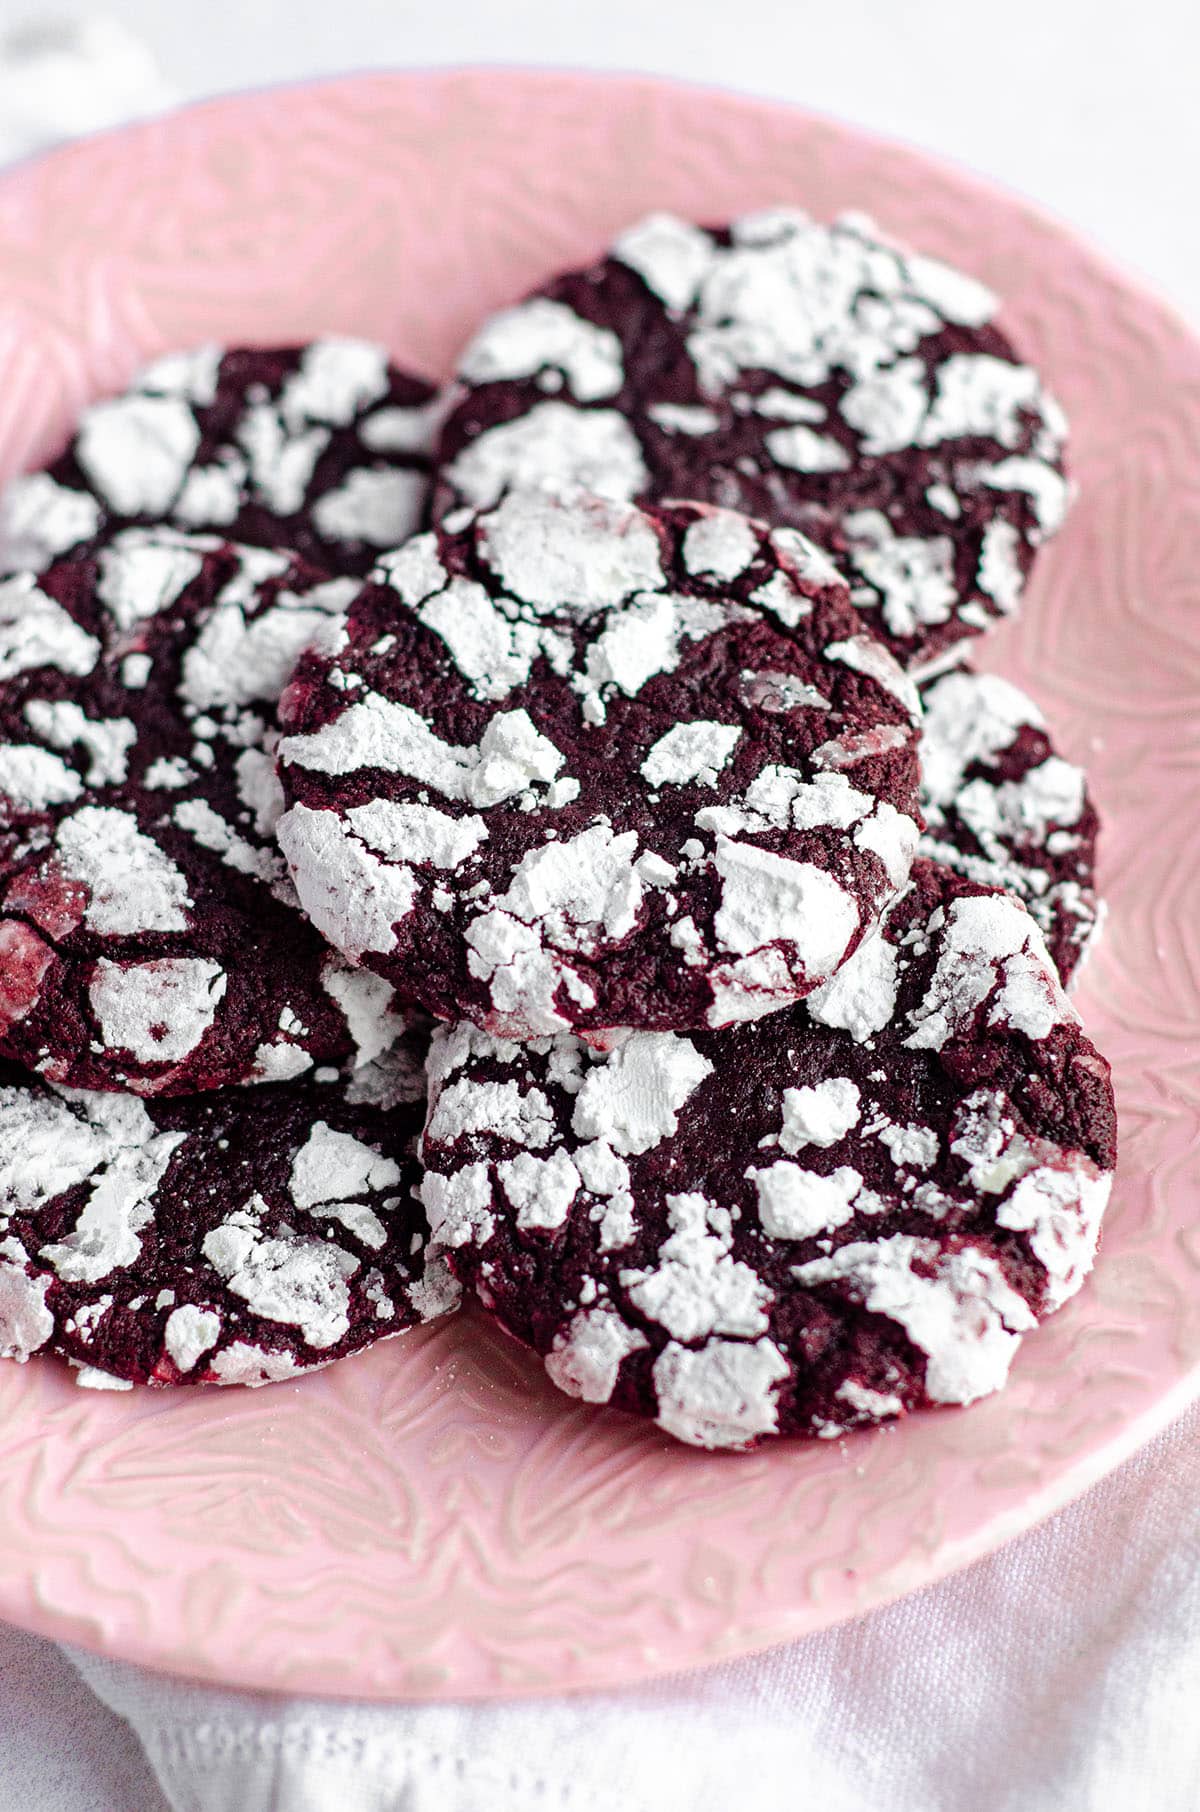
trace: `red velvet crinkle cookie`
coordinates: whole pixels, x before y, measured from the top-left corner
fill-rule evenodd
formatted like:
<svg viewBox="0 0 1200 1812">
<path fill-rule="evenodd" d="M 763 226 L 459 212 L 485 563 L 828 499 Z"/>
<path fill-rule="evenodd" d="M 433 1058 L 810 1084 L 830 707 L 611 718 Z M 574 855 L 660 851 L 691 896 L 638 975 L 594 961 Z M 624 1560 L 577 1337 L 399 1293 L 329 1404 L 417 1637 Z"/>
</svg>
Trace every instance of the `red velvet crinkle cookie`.
<svg viewBox="0 0 1200 1812">
<path fill-rule="evenodd" d="M 61 1083 L 171 1093 L 297 1076 L 315 1063 L 374 1057 L 397 1031 L 390 986 L 378 977 L 349 969 L 304 919 L 272 832 L 280 803 L 271 752 L 273 706 L 299 648 L 330 630 L 358 581 L 333 579 L 292 556 L 159 531 L 130 530 L 92 559 L 58 562 L 41 575 L 22 574 L 0 583 L 0 1052 Z"/>
<path fill-rule="evenodd" d="M 1100 926 L 1102 908 L 1096 894 L 1096 850 L 1099 822 L 1082 769 L 1060 757 L 1051 741 L 1042 711 L 1024 692 L 998 677 L 962 668 L 927 681 L 919 687 L 925 715 L 921 734 L 922 805 L 927 825 L 919 850 L 977 881 L 1005 887 L 1023 900 L 1042 930 L 1064 984 L 1069 981 Z"/>
<path fill-rule="evenodd" d="M 719 1034 L 632 1033 L 604 1054 L 565 1034 L 520 1047 L 465 1025 L 437 1031 L 432 1045 L 422 1191 L 434 1237 L 500 1324 L 543 1357 L 551 1379 L 568 1394 L 652 1418 L 683 1442 L 741 1449 L 773 1434 L 829 1437 L 930 1404 L 965 1404 L 1002 1387 L 1022 1337 L 1077 1290 L 1092 1263 L 1115 1160 L 1115 1116 L 1108 1066 L 1085 1037 L 1032 920 L 1016 899 L 919 860 L 908 891 L 828 986 L 800 1006 Z"/>
<path fill-rule="evenodd" d="M 591 497 L 512 492 L 482 516 L 453 517 L 387 559 L 350 610 L 344 646 L 302 659 L 281 704 L 280 770 L 289 806 L 277 829 L 306 911 L 329 940 L 441 1018 L 471 1018 L 503 1036 L 720 1025 L 774 1011 L 824 982 L 847 957 L 906 878 L 916 845 L 916 699 L 910 682 L 861 624 L 828 560 L 797 534 L 689 504 L 649 512 Z"/>
<path fill-rule="evenodd" d="M 1060 524 L 1068 497 L 1061 464 L 1065 425 L 1061 411 L 994 321 L 998 300 L 981 284 L 941 263 L 888 244 L 860 214 L 821 225 L 797 211 L 779 207 L 710 231 L 663 214 L 635 224 L 594 267 L 560 276 L 484 325 L 460 360 L 456 401 L 444 423 L 437 454 L 434 510 L 490 506 L 512 484 L 575 482 L 618 499 L 694 498 L 800 528 L 833 550 L 869 623 L 906 665 L 914 666 L 1015 610 L 1036 549 Z"/>
<path fill-rule="evenodd" d="M 327 338 L 285 349 L 222 348 L 213 344 L 163 357 L 142 371 L 127 392 L 86 409 L 69 447 L 47 470 L 15 479 L 0 499 L 0 570 L 40 569 L 59 557 L 92 549 L 124 526 L 166 523 L 265 547 L 291 549 L 335 572 L 363 573 L 382 549 L 396 546 L 414 531 L 426 504 L 435 395 L 430 384 L 391 365 L 382 347 L 354 339 Z"/>
<path fill-rule="evenodd" d="M 415 1142 L 423 1112 L 427 1023 L 412 1026 L 389 1055 L 355 1073 L 170 1100 L 142 1101 L 130 1095 L 61 1090 L 0 1064 L 0 1357 L 23 1360 L 35 1351 L 56 1350 L 83 1368 L 83 1384 L 266 1384 L 320 1366 L 452 1309 L 460 1293 L 442 1258 L 429 1247 L 425 1217 L 416 1196 Z"/>
</svg>

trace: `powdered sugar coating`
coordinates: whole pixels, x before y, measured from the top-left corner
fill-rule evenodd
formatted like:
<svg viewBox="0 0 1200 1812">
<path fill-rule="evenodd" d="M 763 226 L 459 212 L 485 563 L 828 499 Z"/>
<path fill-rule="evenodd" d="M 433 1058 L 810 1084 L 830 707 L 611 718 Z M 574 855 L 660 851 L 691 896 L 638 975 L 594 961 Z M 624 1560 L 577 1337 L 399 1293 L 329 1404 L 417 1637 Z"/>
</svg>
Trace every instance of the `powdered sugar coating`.
<svg viewBox="0 0 1200 1812">
<path fill-rule="evenodd" d="M 552 1380 L 570 1394 L 652 1416 L 675 1437 L 704 1446 L 744 1447 L 777 1432 L 826 1438 L 925 1404 L 966 1403 L 1002 1387 L 1022 1337 L 1078 1290 L 1093 1261 L 1115 1156 L 1115 1116 L 1107 1066 L 1085 1037 L 1034 922 L 1018 901 L 923 860 L 874 939 L 892 952 L 884 994 L 871 999 L 868 964 L 859 985 L 869 1003 L 849 1026 L 806 1003 L 721 1033 L 632 1033 L 601 1052 L 566 1034 L 518 1046 L 464 1024 L 436 1032 L 430 1052 L 430 1112 L 422 1144 L 425 1206 L 456 1271 L 510 1331 L 544 1357 Z M 542 1214 L 509 1129 L 536 1112 L 539 1174 L 567 1177 Z M 503 1093 L 505 1115 L 487 1109 Z"/>
<path fill-rule="evenodd" d="M 50 1349 L 112 1381 L 159 1384 L 263 1383 L 321 1365 L 450 1310 L 459 1290 L 430 1241 L 416 1195 L 415 1141 L 424 1109 L 424 1089 L 407 1081 L 421 1066 L 429 1029 L 413 1021 L 380 1079 L 375 1103 L 346 1080 L 302 1082 L 147 1103 L 127 1096 L 56 1088 L 0 1063 L 0 1125 L 7 1155 L 0 1163 L 0 1356 L 19 1359 Z"/>
<path fill-rule="evenodd" d="M 352 961 L 363 961 L 441 1018 L 469 1017 L 507 1036 L 728 1024 L 778 1009 L 832 975 L 906 877 L 916 844 L 912 786 L 916 699 L 901 671 L 860 630 L 835 571 L 801 536 L 686 503 L 647 512 L 582 493 L 508 492 L 496 508 L 416 539 L 386 559 L 350 611 L 343 644 L 302 661 L 284 698 L 280 772 L 288 803 L 277 832 L 302 901 L 319 930 Z M 831 747 L 844 756 L 837 773 L 827 770 Z"/>
<path fill-rule="evenodd" d="M 922 683 L 922 804 L 927 824 L 920 851 L 974 880 L 1005 887 L 1020 897 L 1041 927 L 1064 984 L 1070 980 L 1103 920 L 1095 874 L 1098 820 L 1083 770 L 1058 755 L 1039 707 L 1016 687 L 995 676 L 961 668 Z"/>
<path fill-rule="evenodd" d="M 90 551 L 125 526 L 169 523 L 185 531 L 219 533 L 249 544 L 292 550 L 334 572 L 364 573 L 381 549 L 396 546 L 415 529 L 424 510 L 437 399 L 432 386 L 391 364 L 383 347 L 350 338 L 328 337 L 288 349 L 201 347 L 164 356 L 140 372 L 124 395 L 95 403 L 84 412 L 73 440 L 48 471 L 17 478 L 0 497 L 0 571 L 40 570 L 66 554 Z"/>
<path fill-rule="evenodd" d="M 646 502 L 687 496 L 801 528 L 835 550 L 873 630 L 913 667 L 1016 608 L 1037 547 L 1058 528 L 1066 507 L 1062 412 L 994 323 L 998 302 L 982 284 L 936 260 L 895 247 L 859 214 L 821 225 L 794 209 L 775 207 L 710 230 L 661 214 L 632 225 L 594 267 L 562 275 L 484 324 L 460 360 L 458 395 L 439 438 L 434 512 L 493 505 L 508 485 L 583 483 L 610 496 Z"/>
<path fill-rule="evenodd" d="M 127 530 L 93 559 L 58 562 L 37 578 L 20 575 L 0 584 L 0 928 L 11 980 L 0 1003 L 0 1050 L 59 1082 L 155 1094 L 295 1077 L 316 1063 L 374 1057 L 386 1042 L 391 989 L 376 976 L 351 1001 L 339 977 L 347 971 L 300 915 L 273 832 L 282 803 L 270 754 L 275 700 L 300 648 L 333 633 L 357 582 L 331 579 L 292 556 L 161 531 Z"/>
</svg>

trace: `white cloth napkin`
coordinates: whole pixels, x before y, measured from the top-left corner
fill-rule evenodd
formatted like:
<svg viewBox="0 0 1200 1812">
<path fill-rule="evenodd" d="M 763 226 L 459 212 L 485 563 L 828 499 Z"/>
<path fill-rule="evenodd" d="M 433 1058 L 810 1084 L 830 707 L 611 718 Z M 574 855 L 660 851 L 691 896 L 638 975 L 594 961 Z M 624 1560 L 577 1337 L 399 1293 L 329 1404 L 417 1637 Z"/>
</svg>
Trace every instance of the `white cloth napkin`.
<svg viewBox="0 0 1200 1812">
<path fill-rule="evenodd" d="M 970 1571 L 884 1611 L 761 1657 L 619 1693 L 498 1705 L 361 1706 L 213 1691 L 72 1652 L 81 1680 L 137 1734 L 173 1812 L 617 1812 L 941 1812 L 1196 1812 L 1200 1791 L 1200 1409 L 1076 1506 Z M 0 41 L 0 161 L 69 135 L 156 110 L 174 98 L 147 51 L 117 25 L 36 25 Z M 49 1646 L 13 1636 L 0 1663 L 0 1711 L 42 1738 L 37 1804 L 101 1808 L 53 1778 L 55 1749 L 89 1751 L 107 1812 L 150 1812 L 133 1782 L 139 1763 L 84 1686 L 75 1691 Z M 34 1802 L 26 1744 L 18 1778 L 0 1741 L 0 1812 L 18 1812 Z"/>
<path fill-rule="evenodd" d="M 0 164 L 68 138 L 162 111 L 179 98 L 140 39 L 113 20 L 102 17 L 76 21 L 43 17 L 9 29 L 0 38 Z"/>
<path fill-rule="evenodd" d="M 173 1812 L 613 1812 L 1033 1812 L 1195 1812 L 1200 1798 L 1200 1419 L 1198 1408 L 1075 1506 L 970 1570 L 889 1608 L 757 1658 L 622 1692 L 495 1705 L 361 1706 L 213 1691 L 155 1678 L 126 1665 L 72 1654 L 82 1676 L 140 1737 Z"/>
</svg>

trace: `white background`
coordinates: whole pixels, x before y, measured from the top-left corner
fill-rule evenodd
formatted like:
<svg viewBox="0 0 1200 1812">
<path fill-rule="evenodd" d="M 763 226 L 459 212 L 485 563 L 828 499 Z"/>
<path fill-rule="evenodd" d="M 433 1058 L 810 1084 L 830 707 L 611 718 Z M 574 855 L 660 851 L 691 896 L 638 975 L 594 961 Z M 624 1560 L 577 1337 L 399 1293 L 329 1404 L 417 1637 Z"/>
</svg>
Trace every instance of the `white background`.
<svg viewBox="0 0 1200 1812">
<path fill-rule="evenodd" d="M 635 0 L 282 0 L 108 0 L 103 10 L 150 44 L 170 85 L 184 98 L 363 67 L 506 62 L 657 71 L 796 101 L 939 152 L 1017 189 L 1080 229 L 1200 324 L 1200 233 L 1194 192 L 1200 161 L 1200 13 L 1193 0 L 1006 0 Z M 0 1628 L 0 1812 L 161 1812 L 163 1804 L 131 1732 L 87 1693 L 65 1660 L 51 1646 Z M 0 0 L 0 31 L 46 21 L 62 10 Z M 1161 1762 L 1185 1738 L 1177 1706 L 1165 1714 L 1150 1747 Z M 1106 1518 L 1083 1505 L 1073 1548 L 1087 1548 Z M 1154 1803 L 1184 1806 L 1156 1781 Z M 1185 1507 L 1176 1501 L 1168 1517 L 1178 1537 Z M 1179 1670 L 1160 1656 L 1154 1679 Z M 1070 1699 L 1085 1704 L 1086 1686 L 1075 1681 Z M 1187 1596 L 1180 1580 L 1171 1602 Z"/>
</svg>

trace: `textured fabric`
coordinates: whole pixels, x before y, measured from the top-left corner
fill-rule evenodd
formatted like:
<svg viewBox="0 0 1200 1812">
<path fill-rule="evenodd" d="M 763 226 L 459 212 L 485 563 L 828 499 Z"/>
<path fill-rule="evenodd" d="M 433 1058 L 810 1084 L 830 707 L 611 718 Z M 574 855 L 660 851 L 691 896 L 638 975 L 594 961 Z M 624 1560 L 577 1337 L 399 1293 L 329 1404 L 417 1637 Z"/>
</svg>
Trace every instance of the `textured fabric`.
<svg viewBox="0 0 1200 1812">
<path fill-rule="evenodd" d="M 160 71 L 152 53 L 141 40 L 112 19 L 69 20 L 32 17 L 0 38 L 0 163 L 51 145 L 63 138 L 108 127 L 160 111 L 179 98 Z"/>
<path fill-rule="evenodd" d="M 168 1812 L 135 1732 L 84 1687 L 66 1656 L 52 1644 L 0 1624 L 0 1812 Z"/>
<path fill-rule="evenodd" d="M 591 1812 L 726 1812 L 735 1803 L 755 1812 L 1063 1812 L 1195 1812 L 1200 1755 L 1200 1410 L 1196 1410 L 1075 1506 L 957 1577 L 853 1623 L 758 1657 L 615 1694 L 488 1705 L 364 1707 L 216 1692 L 152 1678 L 132 1667 L 74 1655 L 83 1678 L 138 1731 L 173 1812 Z"/>
</svg>

